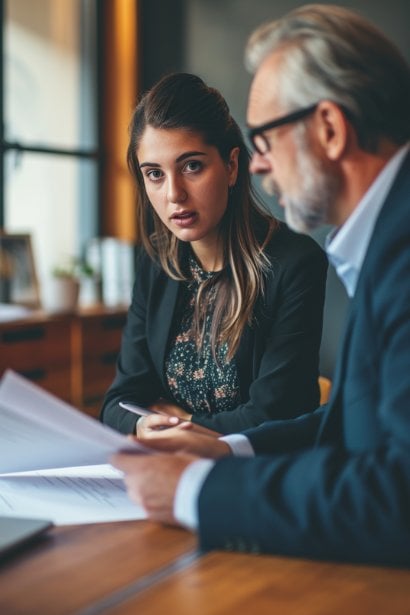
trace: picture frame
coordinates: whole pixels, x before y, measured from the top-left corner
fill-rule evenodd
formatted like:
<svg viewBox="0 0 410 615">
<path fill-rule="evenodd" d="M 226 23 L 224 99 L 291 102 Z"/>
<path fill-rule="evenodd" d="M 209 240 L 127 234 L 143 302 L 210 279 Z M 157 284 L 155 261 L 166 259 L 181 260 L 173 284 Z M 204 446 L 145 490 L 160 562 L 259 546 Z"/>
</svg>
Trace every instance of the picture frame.
<svg viewBox="0 0 410 615">
<path fill-rule="evenodd" d="M 36 309 L 40 308 L 40 298 L 39 287 L 35 264 L 32 247 L 31 236 L 28 234 L 10 234 L 0 231 L 0 303 L 21 305 L 30 308 Z"/>
</svg>

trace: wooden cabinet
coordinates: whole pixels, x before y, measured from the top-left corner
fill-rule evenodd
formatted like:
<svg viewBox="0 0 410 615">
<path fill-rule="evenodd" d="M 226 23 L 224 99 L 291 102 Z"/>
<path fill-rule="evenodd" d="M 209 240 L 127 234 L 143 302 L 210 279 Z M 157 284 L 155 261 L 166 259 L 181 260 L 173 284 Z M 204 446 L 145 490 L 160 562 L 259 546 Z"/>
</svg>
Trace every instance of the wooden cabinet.
<svg viewBox="0 0 410 615">
<path fill-rule="evenodd" d="M 8 368 L 12 369 L 64 400 L 71 402 L 71 391 L 72 387 L 71 372 L 72 357 L 71 352 L 71 324 L 69 319 L 49 319 L 45 316 L 39 315 L 30 319 L 0 324 L 0 374 Z"/>
<path fill-rule="evenodd" d="M 121 337 L 126 318 L 126 312 L 122 310 L 95 310 L 82 313 L 81 317 L 74 319 L 72 332 L 73 354 L 76 360 L 73 366 L 73 403 L 89 414 L 98 415 L 103 395 L 112 381 L 115 373 L 115 367 L 120 347 Z"/>
<path fill-rule="evenodd" d="M 83 310 L 71 315 L 52 316 L 42 312 L 36 313 L 26 319 L 0 323 L 0 375 L 9 367 L 60 398 L 65 400 L 89 414 L 97 417 L 103 396 L 114 376 L 116 362 L 120 346 L 122 330 L 126 319 L 126 308 L 109 309 L 102 307 Z"/>
</svg>

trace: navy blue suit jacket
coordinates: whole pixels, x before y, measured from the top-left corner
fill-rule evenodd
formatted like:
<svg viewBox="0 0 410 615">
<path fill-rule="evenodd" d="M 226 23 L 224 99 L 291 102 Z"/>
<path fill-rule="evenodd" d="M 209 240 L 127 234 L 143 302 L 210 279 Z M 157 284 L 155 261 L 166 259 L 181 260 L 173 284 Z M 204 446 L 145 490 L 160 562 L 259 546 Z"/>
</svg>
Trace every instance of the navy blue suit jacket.
<svg viewBox="0 0 410 615">
<path fill-rule="evenodd" d="M 231 410 L 214 414 L 204 413 L 193 415 L 193 421 L 220 432 L 230 433 L 248 429 L 268 420 L 289 418 L 314 410 L 319 400 L 318 369 L 327 263 L 326 256 L 315 241 L 308 237 L 296 234 L 282 224 L 273 234 L 264 251 L 271 264 L 266 280 L 264 295 L 259 297 L 254 309 L 254 324 L 245 328 L 235 357 L 240 385 L 240 404 Z M 123 336 L 120 356 L 117 364 L 116 377 L 105 398 L 101 415 L 103 422 L 124 433 L 134 432 L 136 416 L 118 406 L 120 400 L 131 400 L 140 405 L 148 405 L 161 397 L 175 403 L 167 383 L 164 365 L 181 283 L 172 279 L 143 252 L 138 267 L 132 302 Z"/>
<path fill-rule="evenodd" d="M 205 548 L 229 548 L 319 558 L 403 565 L 410 565 L 410 155 L 408 155 L 381 210 L 367 252 L 349 314 L 337 364 L 330 403 L 312 414 L 290 421 L 270 422 L 246 433 L 258 455 L 253 459 L 227 458 L 217 463 L 206 480 L 200 495 L 199 506 L 201 544 Z"/>
</svg>

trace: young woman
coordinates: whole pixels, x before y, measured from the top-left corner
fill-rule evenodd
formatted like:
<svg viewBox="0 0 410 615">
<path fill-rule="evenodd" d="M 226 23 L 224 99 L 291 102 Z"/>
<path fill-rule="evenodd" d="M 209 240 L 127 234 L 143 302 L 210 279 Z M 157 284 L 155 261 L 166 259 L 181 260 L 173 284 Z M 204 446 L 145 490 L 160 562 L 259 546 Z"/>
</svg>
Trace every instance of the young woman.
<svg viewBox="0 0 410 615">
<path fill-rule="evenodd" d="M 249 157 L 240 129 L 231 116 L 226 102 L 218 91 L 209 87 L 198 77 L 188 74 L 173 74 L 165 77 L 143 96 L 131 120 L 128 163 L 137 185 L 139 229 L 142 241 L 132 302 L 124 332 L 115 380 L 107 393 L 101 413 L 101 420 L 124 433 L 135 433 L 143 438 L 152 417 L 141 418 L 120 407 L 118 402 L 126 400 L 186 419 L 221 433 L 238 432 L 267 420 L 289 418 L 314 409 L 318 403 L 318 362 L 327 261 L 323 252 L 312 239 L 292 232 L 258 205 L 252 192 L 248 167 Z"/>
</svg>

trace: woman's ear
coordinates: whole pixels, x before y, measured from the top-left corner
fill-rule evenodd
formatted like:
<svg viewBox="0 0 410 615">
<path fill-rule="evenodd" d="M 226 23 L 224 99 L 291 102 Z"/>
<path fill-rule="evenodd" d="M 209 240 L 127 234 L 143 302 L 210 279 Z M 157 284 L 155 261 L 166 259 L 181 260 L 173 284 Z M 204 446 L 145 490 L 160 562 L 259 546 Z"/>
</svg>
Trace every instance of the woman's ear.
<svg viewBox="0 0 410 615">
<path fill-rule="evenodd" d="M 236 182 L 238 173 L 238 164 L 240 149 L 239 147 L 234 147 L 231 151 L 229 156 L 228 167 L 228 182 L 230 187 L 234 186 Z"/>
<path fill-rule="evenodd" d="M 345 151 L 348 142 L 349 128 L 347 120 L 342 110 L 335 102 L 324 100 L 318 104 L 315 120 L 316 134 L 321 145 L 329 160 L 334 161 L 339 160 Z"/>
</svg>

